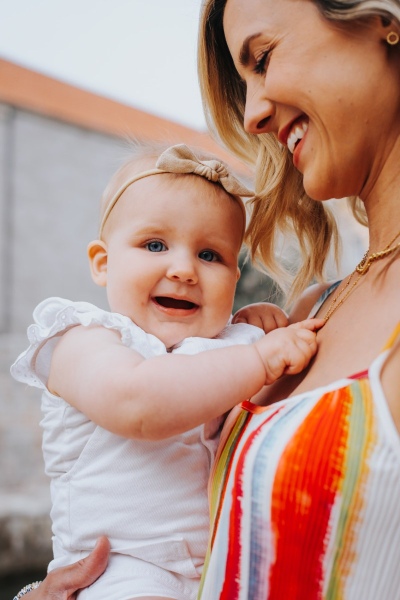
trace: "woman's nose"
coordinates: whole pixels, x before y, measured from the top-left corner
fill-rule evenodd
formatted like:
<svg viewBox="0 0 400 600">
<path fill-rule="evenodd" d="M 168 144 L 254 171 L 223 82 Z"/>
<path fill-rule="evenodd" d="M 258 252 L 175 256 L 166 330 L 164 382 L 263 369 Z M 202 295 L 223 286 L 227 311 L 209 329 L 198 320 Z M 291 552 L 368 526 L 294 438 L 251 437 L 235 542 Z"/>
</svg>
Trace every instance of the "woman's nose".
<svg viewBox="0 0 400 600">
<path fill-rule="evenodd" d="M 198 282 L 198 278 L 194 262 L 190 257 L 181 256 L 172 261 L 167 271 L 167 277 L 172 280 L 190 284 L 195 284 Z"/>
<path fill-rule="evenodd" d="M 270 133 L 272 129 L 271 124 L 272 117 L 275 113 L 275 105 L 267 98 L 264 85 L 261 84 L 261 82 L 257 82 L 257 84 L 253 86 L 248 86 L 247 90 L 244 117 L 244 129 L 249 133 L 253 134 Z"/>
</svg>

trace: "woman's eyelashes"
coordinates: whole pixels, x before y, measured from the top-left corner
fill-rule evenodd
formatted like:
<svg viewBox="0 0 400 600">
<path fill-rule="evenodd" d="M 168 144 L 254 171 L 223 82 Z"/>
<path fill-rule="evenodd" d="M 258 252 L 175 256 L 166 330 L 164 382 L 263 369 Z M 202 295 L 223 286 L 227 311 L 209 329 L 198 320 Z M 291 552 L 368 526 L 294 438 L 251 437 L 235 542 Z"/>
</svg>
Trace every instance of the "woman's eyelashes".
<svg viewBox="0 0 400 600">
<path fill-rule="evenodd" d="M 145 244 L 145 248 L 151 252 L 162 252 L 167 250 L 167 248 L 165 244 L 159 240 L 154 240 L 150 241 Z"/>
<path fill-rule="evenodd" d="M 264 75 L 266 72 L 267 68 L 270 58 L 271 50 L 269 49 L 264 51 L 258 59 L 257 58 L 253 68 L 253 72 L 257 74 Z"/>
</svg>

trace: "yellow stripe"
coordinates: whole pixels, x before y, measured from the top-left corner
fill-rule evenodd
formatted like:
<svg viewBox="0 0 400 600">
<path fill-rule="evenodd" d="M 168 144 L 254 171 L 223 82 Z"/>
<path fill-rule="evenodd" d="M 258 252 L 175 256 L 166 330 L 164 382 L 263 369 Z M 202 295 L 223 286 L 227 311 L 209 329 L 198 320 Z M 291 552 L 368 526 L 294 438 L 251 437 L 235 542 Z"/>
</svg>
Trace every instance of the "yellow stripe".
<svg viewBox="0 0 400 600">
<path fill-rule="evenodd" d="M 400 334 L 400 321 L 395 328 L 389 339 L 385 345 L 383 349 L 384 350 L 390 349 L 393 346 L 397 339 Z"/>
</svg>

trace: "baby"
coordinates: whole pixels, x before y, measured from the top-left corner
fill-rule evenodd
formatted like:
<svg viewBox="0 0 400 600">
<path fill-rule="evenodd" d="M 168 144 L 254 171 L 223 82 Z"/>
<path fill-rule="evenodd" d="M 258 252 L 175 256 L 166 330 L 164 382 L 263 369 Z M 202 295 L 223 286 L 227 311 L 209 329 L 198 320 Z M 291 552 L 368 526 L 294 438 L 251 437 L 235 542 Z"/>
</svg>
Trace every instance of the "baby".
<svg viewBox="0 0 400 600">
<path fill-rule="evenodd" d="M 223 414 L 284 374 L 301 372 L 317 350 L 315 330 L 323 323 L 313 319 L 287 327 L 286 315 L 271 304 L 265 308 L 274 321 L 273 330 L 265 336 L 262 329 L 243 323 L 229 324 L 238 274 L 238 257 L 245 230 L 245 210 L 241 197 L 251 194 L 216 157 L 196 154 L 183 144 L 162 152 L 144 148 L 114 175 L 103 196 L 99 239 L 89 243 L 88 254 L 94 283 L 106 287 L 111 313 L 88 303 L 51 298 L 39 304 L 34 313 L 35 324 L 28 329 L 30 345 L 10 369 L 16 379 L 42 389 L 43 447 L 46 471 L 51 478 L 54 559 L 48 570 L 71 563 L 87 555 L 101 533 L 109 537 L 112 550 L 107 572 L 90 587 L 80 592 L 79 600 L 126 600 L 134 598 L 195 599 L 206 552 L 209 523 L 207 483 L 217 444 Z"/>
</svg>

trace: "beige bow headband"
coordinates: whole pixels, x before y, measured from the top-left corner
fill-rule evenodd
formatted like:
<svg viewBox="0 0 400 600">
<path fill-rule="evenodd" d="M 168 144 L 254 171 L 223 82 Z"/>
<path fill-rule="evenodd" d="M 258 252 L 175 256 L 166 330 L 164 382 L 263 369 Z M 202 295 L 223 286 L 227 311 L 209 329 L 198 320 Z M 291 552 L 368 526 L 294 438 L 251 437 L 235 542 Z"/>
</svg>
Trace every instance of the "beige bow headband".
<svg viewBox="0 0 400 600">
<path fill-rule="evenodd" d="M 138 173 L 129 178 L 118 190 L 111 199 L 103 215 L 100 226 L 99 235 L 100 239 L 105 224 L 112 210 L 119 199 L 124 192 L 132 183 L 149 176 L 166 173 L 181 174 L 194 174 L 205 178 L 211 182 L 220 184 L 228 193 L 237 196 L 250 197 L 254 195 L 252 191 L 243 186 L 243 184 L 230 173 L 227 166 L 217 159 L 210 155 L 208 159 L 203 158 L 200 160 L 189 147 L 184 144 L 179 144 L 168 148 L 159 157 L 156 164 L 156 168 Z"/>
</svg>

